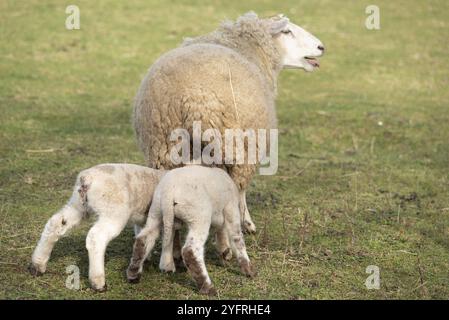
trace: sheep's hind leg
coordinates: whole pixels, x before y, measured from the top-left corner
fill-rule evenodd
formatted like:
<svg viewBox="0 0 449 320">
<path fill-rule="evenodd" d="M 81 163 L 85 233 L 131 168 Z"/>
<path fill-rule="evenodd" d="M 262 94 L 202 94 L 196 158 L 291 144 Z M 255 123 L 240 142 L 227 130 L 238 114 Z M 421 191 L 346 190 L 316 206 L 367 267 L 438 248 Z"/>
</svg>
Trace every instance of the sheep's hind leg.
<svg viewBox="0 0 449 320">
<path fill-rule="evenodd" d="M 76 204 L 69 203 L 49 219 L 46 225 L 39 241 L 32 255 L 32 261 L 29 267 L 29 270 L 32 275 L 38 276 L 45 273 L 48 261 L 55 244 L 59 239 L 71 229 L 79 224 L 83 217 L 83 212 L 82 208 L 76 208 Z"/>
<path fill-rule="evenodd" d="M 133 246 L 133 252 L 131 260 L 127 270 L 127 276 L 128 282 L 133 283 L 139 282 L 143 267 L 143 264 L 145 260 L 149 255 L 154 246 L 155 242 L 159 236 L 160 232 L 161 218 L 160 214 L 153 213 L 150 211 L 146 225 L 141 231 L 137 237 Z"/>
<path fill-rule="evenodd" d="M 182 256 L 187 269 L 194 279 L 200 291 L 200 293 L 210 295 L 217 295 L 207 271 L 204 259 L 204 246 L 208 236 L 210 225 L 205 223 L 202 220 L 201 224 L 195 224 L 189 227 L 189 231 L 186 240 L 186 242 L 182 250 Z"/>
<path fill-rule="evenodd" d="M 86 246 L 89 256 L 89 278 L 91 285 L 94 290 L 102 292 L 106 290 L 104 263 L 106 248 L 110 241 L 119 235 L 120 233 L 126 225 L 127 219 L 120 221 L 100 217 L 99 221 L 92 227 L 88 233 L 86 240 Z"/>
</svg>

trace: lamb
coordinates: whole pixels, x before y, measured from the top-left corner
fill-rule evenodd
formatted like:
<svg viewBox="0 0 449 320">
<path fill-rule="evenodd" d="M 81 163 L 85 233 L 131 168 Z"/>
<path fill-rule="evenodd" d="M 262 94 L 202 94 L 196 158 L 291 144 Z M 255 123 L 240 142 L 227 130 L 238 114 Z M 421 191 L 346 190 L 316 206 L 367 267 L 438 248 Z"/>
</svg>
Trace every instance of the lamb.
<svg viewBox="0 0 449 320">
<path fill-rule="evenodd" d="M 215 296 L 216 292 L 206 269 L 204 259 L 204 246 L 208 237 L 210 226 L 216 228 L 218 238 L 225 239 L 222 243 L 226 243 L 230 239 L 232 250 L 244 274 L 251 277 L 256 274 L 247 254 L 241 227 L 241 216 L 239 208 L 239 195 L 237 187 L 226 172 L 218 168 L 212 168 L 191 165 L 169 171 L 161 180 L 155 191 L 145 227 L 141 231 L 136 238 L 133 249 L 133 253 L 130 264 L 127 270 L 127 277 L 130 282 L 135 282 L 139 281 L 145 259 L 149 256 L 160 233 L 161 225 L 163 223 L 163 240 L 160 264 L 160 269 L 167 272 L 176 270 L 172 253 L 174 237 L 173 226 L 176 219 L 186 223 L 188 230 L 185 243 L 182 249 L 182 255 L 184 263 L 195 281 L 201 293 Z"/>
<path fill-rule="evenodd" d="M 139 147 L 144 154 L 147 163 L 150 167 L 168 169 L 181 166 L 173 163 L 169 153 L 177 142 L 170 140 L 170 133 L 179 128 L 187 129 L 192 137 L 193 121 L 201 121 L 202 131 L 211 128 L 218 129 L 222 136 L 226 129 L 270 129 L 277 128 L 275 105 L 278 73 L 284 68 L 294 68 L 312 71 L 320 66 L 317 58 L 323 54 L 324 47 L 320 40 L 298 26 L 290 22 L 288 18 L 282 15 L 269 18 L 260 18 L 252 11 L 234 21 L 226 21 L 215 31 L 206 35 L 184 40 L 183 44 L 160 57 L 152 66 L 143 80 L 135 98 L 133 117 L 133 123 Z M 234 164 L 220 165 L 226 169 L 239 189 L 241 208 L 244 212 L 244 227 L 247 232 L 254 233 L 256 228 L 249 214 L 246 202 L 246 190 L 256 170 L 256 164 Z"/>
<path fill-rule="evenodd" d="M 32 256 L 32 261 L 30 265 L 30 272 L 34 275 L 42 275 L 46 270 L 47 264 L 56 241 L 90 215 L 95 215 L 98 219 L 89 231 L 86 240 L 86 245 L 89 255 L 89 279 L 93 289 L 99 291 L 106 291 L 104 264 L 104 259 L 106 247 L 111 240 L 118 236 L 128 223 L 133 224 L 136 235 L 145 222 L 155 188 L 159 181 L 164 176 L 165 171 L 152 169 L 142 166 L 130 164 L 101 164 L 80 172 L 77 178 L 72 196 L 66 205 L 49 219 Z M 174 251 L 175 257 L 180 257 L 180 252 Z"/>
</svg>

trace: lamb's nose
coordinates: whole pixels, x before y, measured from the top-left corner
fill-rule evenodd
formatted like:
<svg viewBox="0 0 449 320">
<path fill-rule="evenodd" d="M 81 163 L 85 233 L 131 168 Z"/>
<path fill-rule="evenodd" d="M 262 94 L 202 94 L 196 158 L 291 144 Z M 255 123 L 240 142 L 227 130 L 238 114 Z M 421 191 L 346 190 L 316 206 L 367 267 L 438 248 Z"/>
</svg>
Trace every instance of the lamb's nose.
<svg viewBox="0 0 449 320">
<path fill-rule="evenodd" d="M 323 45 L 319 45 L 317 48 L 324 53 L 325 49 Z"/>
</svg>

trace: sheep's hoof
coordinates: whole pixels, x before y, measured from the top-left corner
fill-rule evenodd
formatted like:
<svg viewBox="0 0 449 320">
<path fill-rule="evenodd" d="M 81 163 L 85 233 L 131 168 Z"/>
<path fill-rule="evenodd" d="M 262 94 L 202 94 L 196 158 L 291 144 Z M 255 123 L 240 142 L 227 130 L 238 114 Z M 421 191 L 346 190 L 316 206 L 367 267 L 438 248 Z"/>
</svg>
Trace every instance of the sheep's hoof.
<svg viewBox="0 0 449 320">
<path fill-rule="evenodd" d="M 230 248 L 227 248 L 222 252 L 221 257 L 223 261 L 231 261 L 232 257 L 232 252 Z"/>
<path fill-rule="evenodd" d="M 255 234 L 256 232 L 256 227 L 254 223 L 249 221 L 244 221 L 244 225 L 243 228 L 245 233 L 248 234 Z"/>
<path fill-rule="evenodd" d="M 31 275 L 38 277 L 38 276 L 42 276 L 44 272 L 40 271 L 39 268 L 32 263 L 30 263 L 28 267 L 28 269 Z"/>
<path fill-rule="evenodd" d="M 215 296 L 217 295 L 217 291 L 216 290 L 213 286 L 214 285 L 204 285 L 200 290 L 200 294 L 202 294 L 210 296 Z"/>
</svg>

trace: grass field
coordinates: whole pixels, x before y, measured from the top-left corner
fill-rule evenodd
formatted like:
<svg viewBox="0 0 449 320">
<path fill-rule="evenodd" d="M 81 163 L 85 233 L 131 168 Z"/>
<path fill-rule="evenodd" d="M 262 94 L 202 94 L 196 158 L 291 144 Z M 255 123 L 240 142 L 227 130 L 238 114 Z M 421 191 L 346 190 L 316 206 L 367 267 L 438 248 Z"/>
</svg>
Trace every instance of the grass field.
<svg viewBox="0 0 449 320">
<path fill-rule="evenodd" d="M 248 202 L 259 233 L 247 237 L 249 253 L 260 273 L 254 280 L 243 277 L 234 263 L 224 268 L 211 249 L 206 256 L 211 277 L 219 291 L 219 298 L 320 299 L 447 299 L 449 295 L 449 41 L 449 1 L 305 1 L 111 1 L 23 1 L 1 0 L 0 8 L 0 299 L 179 299 L 200 298 L 190 277 L 185 272 L 169 275 L 159 273 L 157 256 L 148 264 L 140 285 L 127 284 L 124 274 L 131 252 L 133 231 L 129 228 L 109 245 L 106 261 L 108 292 L 100 294 L 90 291 L 87 278 L 88 264 L 85 243 L 87 223 L 57 244 L 44 276 L 33 279 L 26 270 L 32 251 L 47 219 L 68 200 L 76 174 L 82 169 L 103 162 L 143 163 L 143 158 L 136 146 L 130 121 L 133 97 L 146 70 L 158 56 L 180 43 L 183 37 L 210 32 L 222 20 L 253 10 L 264 16 L 282 12 L 320 38 L 328 48 L 320 70 L 309 75 L 301 71 L 284 71 L 279 80 L 278 113 L 280 133 L 280 166 L 277 176 L 258 176 L 250 186 Z M 371 31 L 365 28 L 365 7 L 375 2 L 381 9 L 381 30 Z M 81 30 L 65 30 L 65 7 L 73 2 L 81 9 Z M 73 264 L 81 269 L 81 290 L 66 289 L 66 267 Z M 366 269 L 371 264 L 380 268 L 381 287 L 378 291 L 365 288 Z"/>
</svg>

